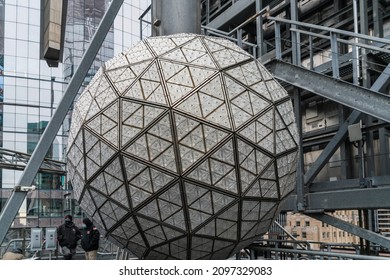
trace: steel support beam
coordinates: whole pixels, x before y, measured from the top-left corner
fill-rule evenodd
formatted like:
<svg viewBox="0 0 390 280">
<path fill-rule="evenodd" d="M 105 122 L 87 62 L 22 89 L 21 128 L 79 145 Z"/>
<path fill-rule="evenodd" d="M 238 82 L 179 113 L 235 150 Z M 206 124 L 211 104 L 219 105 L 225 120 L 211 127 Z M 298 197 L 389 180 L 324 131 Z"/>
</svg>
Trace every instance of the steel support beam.
<svg viewBox="0 0 390 280">
<path fill-rule="evenodd" d="M 357 110 L 390 123 L 390 115 L 389 111 L 390 101 L 390 96 L 386 95 L 348 83 L 341 80 L 335 79 L 285 62 L 274 60 L 267 64 L 267 66 L 274 75 L 279 79 L 290 84 L 309 91 L 334 101 L 351 108 Z M 385 68 L 390 72 L 390 67 Z"/>
<path fill-rule="evenodd" d="M 374 36 L 377 37 L 383 37 L 383 16 L 382 7 L 378 0 L 374 0 L 372 1 L 373 9 L 373 14 L 374 32 Z"/>
<path fill-rule="evenodd" d="M 298 145 L 299 149 L 297 161 L 296 189 L 297 199 L 297 210 L 300 211 L 304 210 L 305 203 L 304 198 L 304 163 L 303 144 L 302 137 L 300 137 Z M 302 111 L 301 100 L 300 89 L 294 88 L 293 98 L 294 110 L 297 126 L 298 135 L 302 135 L 303 131 L 302 126 L 303 121 L 302 120 Z"/>
<path fill-rule="evenodd" d="M 371 209 L 390 209 L 390 186 L 385 187 L 354 189 L 347 190 L 318 192 L 305 194 L 307 204 L 303 213 L 310 212 L 323 212 L 339 210 Z M 292 211 L 296 211 L 297 195 L 291 195 L 281 204 L 281 210 L 285 212 Z"/>
<path fill-rule="evenodd" d="M 257 50 L 257 56 L 255 57 L 261 57 L 265 52 L 266 45 L 264 43 L 264 37 L 263 22 L 263 18 L 262 16 L 258 16 L 257 18 L 256 16 L 256 30 Z M 263 8 L 262 1 L 260 0 L 256 0 L 256 13 L 259 13 Z"/>
<path fill-rule="evenodd" d="M 300 33 L 298 32 L 291 32 L 292 48 L 292 63 L 295 65 L 301 65 L 301 61 L 300 38 Z M 297 22 L 299 21 L 298 16 L 298 5 L 297 0 L 290 0 L 290 14 L 291 20 Z M 298 26 L 294 24 L 291 24 L 291 29 L 298 29 Z"/>
<path fill-rule="evenodd" d="M 310 206 L 307 210 L 311 209 L 315 210 L 320 209 L 326 209 L 327 211 L 336 210 L 370 209 L 390 209 L 390 188 L 388 185 L 387 187 L 359 189 L 327 192 L 313 193 L 308 194 L 307 199 Z"/>
<path fill-rule="evenodd" d="M 346 138 L 348 130 L 348 125 L 356 123 L 363 115 L 363 114 L 355 109 L 342 125 L 340 125 L 339 130 L 333 138 L 328 144 L 325 148 L 321 154 L 306 173 L 304 177 L 304 181 L 305 185 L 310 184 L 318 174 L 334 153 L 338 148 L 342 142 Z M 389 64 L 371 87 L 371 90 L 375 92 L 380 92 L 384 90 L 390 83 L 390 64 Z"/>
<path fill-rule="evenodd" d="M 0 245 L 3 241 L 28 192 L 18 190 L 20 186 L 31 186 L 32 183 L 40 167 L 49 148 L 56 136 L 58 131 L 70 108 L 86 75 L 96 56 L 123 2 L 123 0 L 112 0 L 112 1 L 101 21 L 74 75 L 70 81 L 58 106 L 55 112 L 38 143 L 15 189 L 12 193 L 0 215 Z"/>
<path fill-rule="evenodd" d="M 390 186 L 390 175 L 384 175 L 386 176 L 381 176 L 367 177 L 362 180 L 360 179 L 349 179 L 333 181 L 329 181 L 314 183 L 310 184 L 310 192 L 312 193 L 319 192 L 336 191 L 350 189 L 356 189 L 366 187 L 371 187 Z"/>
<path fill-rule="evenodd" d="M 343 230 L 351 233 L 362 238 L 381 246 L 386 248 L 390 248 L 390 239 L 385 237 L 384 236 L 365 229 L 359 227 L 332 216 L 325 214 L 305 214 L 313 218 Z"/>
</svg>

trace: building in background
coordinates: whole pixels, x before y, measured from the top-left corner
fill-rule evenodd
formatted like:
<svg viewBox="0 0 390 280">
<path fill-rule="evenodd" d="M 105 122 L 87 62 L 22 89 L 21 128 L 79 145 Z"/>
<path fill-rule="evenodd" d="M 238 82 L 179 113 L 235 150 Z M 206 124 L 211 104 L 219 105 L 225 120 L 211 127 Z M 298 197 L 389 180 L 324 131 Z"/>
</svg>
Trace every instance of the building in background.
<svg viewBox="0 0 390 280">
<path fill-rule="evenodd" d="M 49 67 L 46 61 L 40 59 L 40 17 L 41 1 L 15 0 L 0 0 L 0 151 L 1 155 L 0 168 L 0 211 L 20 177 L 28 155 L 32 153 L 49 121 L 84 53 L 110 1 L 106 0 L 68 0 L 63 61 L 56 67 Z M 70 118 L 69 114 L 47 154 L 47 158 L 53 160 L 51 163 L 60 168 L 47 168 L 36 176 L 34 183 L 39 188 L 28 195 L 13 225 L 13 229 L 28 227 L 40 227 L 55 226 L 62 222 L 64 212 L 69 212 L 78 217 L 82 212 L 72 199 L 72 189 L 67 185 L 66 174 L 65 155 Z M 138 18 L 150 6 L 150 1 L 124 1 L 124 2 L 82 86 L 86 86 L 98 69 L 109 59 L 140 40 L 140 23 Z M 143 23 L 144 35 L 150 34 L 150 27 Z M 18 230 L 10 231 L 10 237 L 19 235 Z"/>
<path fill-rule="evenodd" d="M 353 245 L 358 245 L 360 240 L 357 236 L 332 226 L 299 213 L 294 214 L 289 212 L 287 215 L 285 229 L 297 239 L 303 241 L 310 242 L 310 248 L 316 250 L 324 249 L 327 245 L 343 247 L 345 249 L 354 249 Z M 357 211 L 336 211 L 333 215 L 345 221 L 358 226 L 359 219 Z M 350 248 L 346 245 L 352 246 Z"/>
</svg>

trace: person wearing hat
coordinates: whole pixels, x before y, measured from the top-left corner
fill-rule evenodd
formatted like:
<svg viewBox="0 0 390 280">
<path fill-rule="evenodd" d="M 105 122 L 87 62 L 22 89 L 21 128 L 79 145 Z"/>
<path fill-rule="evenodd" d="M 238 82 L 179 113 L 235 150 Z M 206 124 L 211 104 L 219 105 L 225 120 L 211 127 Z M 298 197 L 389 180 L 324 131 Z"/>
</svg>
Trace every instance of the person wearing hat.
<svg viewBox="0 0 390 280">
<path fill-rule="evenodd" d="M 92 221 L 88 218 L 84 218 L 83 221 L 82 230 L 81 245 L 82 247 L 85 251 L 85 256 L 86 260 L 96 260 L 97 258 L 97 251 L 99 247 L 99 242 L 100 234 L 97 228 L 93 225 Z"/>
<path fill-rule="evenodd" d="M 72 220 L 73 220 L 71 215 L 66 215 L 64 224 L 60 225 L 57 229 L 57 235 L 58 241 L 65 259 L 67 260 L 71 260 L 76 252 L 77 243 L 81 238 L 81 232 L 78 227 L 74 224 Z"/>
</svg>

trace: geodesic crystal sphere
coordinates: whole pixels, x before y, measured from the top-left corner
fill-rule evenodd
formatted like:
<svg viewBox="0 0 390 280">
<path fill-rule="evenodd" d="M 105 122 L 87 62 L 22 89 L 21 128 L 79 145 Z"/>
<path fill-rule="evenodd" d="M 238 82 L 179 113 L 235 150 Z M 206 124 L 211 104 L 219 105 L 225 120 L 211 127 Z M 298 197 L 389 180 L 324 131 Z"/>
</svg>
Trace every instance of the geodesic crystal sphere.
<svg viewBox="0 0 390 280">
<path fill-rule="evenodd" d="M 129 250 L 139 258 L 156 259 L 225 259 L 251 243 L 267 230 L 278 213 L 278 205 L 294 188 L 298 137 L 291 102 L 286 92 L 257 60 L 226 39 L 188 34 L 179 34 L 170 36 L 148 38 L 108 62 L 97 74 L 75 104 L 68 144 L 69 177 L 74 188 L 74 194 L 84 210 L 107 237 L 121 247 Z"/>
</svg>

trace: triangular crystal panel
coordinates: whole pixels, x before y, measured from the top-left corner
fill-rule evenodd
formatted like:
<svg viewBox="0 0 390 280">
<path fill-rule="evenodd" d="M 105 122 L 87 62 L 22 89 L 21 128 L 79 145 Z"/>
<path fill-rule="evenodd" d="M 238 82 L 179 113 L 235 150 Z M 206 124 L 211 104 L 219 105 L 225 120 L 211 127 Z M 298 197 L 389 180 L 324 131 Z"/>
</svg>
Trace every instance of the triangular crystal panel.
<svg viewBox="0 0 390 280">
<path fill-rule="evenodd" d="M 175 48 L 176 48 L 176 44 L 170 39 L 165 38 L 157 36 L 158 37 L 149 37 L 146 41 L 151 47 L 155 53 L 159 56 Z"/>
<path fill-rule="evenodd" d="M 144 42 L 141 41 L 134 46 L 132 48 L 125 52 L 124 53 L 125 56 L 131 65 L 132 64 L 137 63 L 146 60 L 153 59 L 153 55 L 152 54 L 147 47 Z"/>
</svg>

